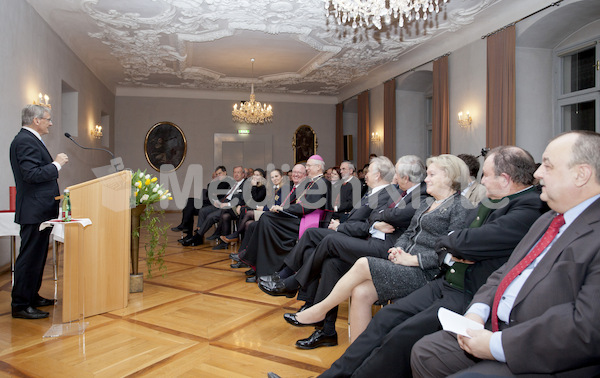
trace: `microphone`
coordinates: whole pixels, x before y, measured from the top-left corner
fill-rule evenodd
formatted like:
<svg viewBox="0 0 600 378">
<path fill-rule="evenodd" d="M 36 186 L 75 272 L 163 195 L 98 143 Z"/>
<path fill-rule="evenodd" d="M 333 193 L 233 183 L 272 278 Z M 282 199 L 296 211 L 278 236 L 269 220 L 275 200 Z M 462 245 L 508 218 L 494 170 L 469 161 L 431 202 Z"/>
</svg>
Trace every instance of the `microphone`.
<svg viewBox="0 0 600 378">
<path fill-rule="evenodd" d="M 113 159 L 115 158 L 113 153 L 110 151 L 106 149 L 102 148 L 97 148 L 85 147 L 77 143 L 72 137 L 70 133 L 66 132 L 65 131 L 64 135 L 79 147 L 83 149 L 92 150 L 99 150 L 104 151 L 109 153 Z"/>
</svg>

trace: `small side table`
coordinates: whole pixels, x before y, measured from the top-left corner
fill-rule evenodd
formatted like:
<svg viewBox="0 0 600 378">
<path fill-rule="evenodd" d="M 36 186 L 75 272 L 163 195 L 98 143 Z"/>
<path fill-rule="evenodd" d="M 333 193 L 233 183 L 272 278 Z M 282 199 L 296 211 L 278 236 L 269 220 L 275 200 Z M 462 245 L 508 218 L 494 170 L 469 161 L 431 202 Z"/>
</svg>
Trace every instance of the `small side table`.
<svg viewBox="0 0 600 378">
<path fill-rule="evenodd" d="M 85 279 L 85 275 L 77 275 L 77 282 L 69 286 L 64 292 L 68 294 L 69 298 L 57 298 L 54 306 L 53 319 L 53 324 L 43 337 L 53 337 L 75 335 L 80 335 L 84 333 L 86 328 L 89 323 L 85 321 L 85 300 L 84 295 Z M 85 227 L 92 224 L 91 220 L 86 218 L 74 219 L 70 222 L 66 222 L 56 219 L 44 222 L 40 226 L 40 230 L 51 226 L 60 225 L 64 227 L 71 227 L 82 226 L 77 228 L 79 233 L 78 241 L 80 254 L 77 262 L 78 270 L 82 272 L 84 271 L 85 258 L 83 249 L 84 243 Z M 69 314 L 76 313 L 77 315 L 74 320 L 69 318 L 69 321 L 63 323 L 63 316 L 65 311 Z M 77 308 L 72 308 L 72 302 L 76 302 Z M 65 278 L 63 272 L 63 282 Z M 62 291 L 58 290 L 59 294 Z"/>
<path fill-rule="evenodd" d="M 16 258 L 16 237 L 20 235 L 20 226 L 14 222 L 15 212 L 9 210 L 7 211 L 0 211 L 0 237 L 6 236 L 10 237 L 10 250 L 11 272 L 11 281 L 14 286 L 14 270 Z"/>
</svg>

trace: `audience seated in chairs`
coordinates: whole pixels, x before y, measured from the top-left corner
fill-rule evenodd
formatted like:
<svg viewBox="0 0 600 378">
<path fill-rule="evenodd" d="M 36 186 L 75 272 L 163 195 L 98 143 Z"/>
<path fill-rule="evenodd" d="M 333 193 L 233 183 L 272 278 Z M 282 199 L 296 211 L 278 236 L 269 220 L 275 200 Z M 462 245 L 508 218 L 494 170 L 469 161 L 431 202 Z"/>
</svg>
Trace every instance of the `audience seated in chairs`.
<svg viewBox="0 0 600 378">
<path fill-rule="evenodd" d="M 434 199 L 423 199 L 408 228 L 397 241 L 394 247 L 389 250 L 387 258 L 371 256 L 358 259 L 350 271 L 340 279 L 338 288 L 347 293 L 360 286 L 363 296 L 356 307 L 351 310 L 365 317 L 367 310 L 369 319 L 372 302 L 385 303 L 391 299 L 405 296 L 424 285 L 439 273 L 437 258 L 434 246 L 437 238 L 464 227 L 467 200 L 460 195 L 460 188 L 468 179 L 468 169 L 463 161 L 452 155 L 441 155 L 428 159 L 426 184 L 428 192 Z M 296 346 L 303 349 L 311 349 L 322 346 L 337 345 L 337 335 L 334 321 L 326 321 L 321 329 L 317 329 L 310 337 L 296 341 Z M 303 323 L 297 319 L 302 313 L 284 315 L 285 320 L 294 325 L 315 325 L 323 323 Z M 325 269 L 321 273 L 321 281 L 328 281 L 331 277 Z M 329 293 L 317 290 L 317 300 L 325 298 Z M 372 172 L 371 167 L 367 175 L 367 182 Z M 339 268 L 337 259 L 333 259 L 333 263 Z M 328 309 L 337 308 L 336 302 Z M 326 260 L 324 268 L 329 264 Z"/>
<path fill-rule="evenodd" d="M 207 206 L 211 206 L 211 203 L 208 197 L 208 189 L 211 183 L 216 180 L 219 182 L 218 188 L 219 190 L 228 189 L 229 185 L 226 181 L 222 181 L 227 174 L 226 168 L 223 166 L 218 166 L 212 175 L 212 179 L 207 186 L 207 188 L 202 190 L 202 199 L 188 198 L 186 205 L 182 211 L 182 218 L 181 223 L 177 226 L 170 229 L 173 231 L 180 231 L 186 233 L 186 238 L 192 235 L 191 229 L 192 231 L 194 220 L 194 216 L 199 214 L 199 209 Z M 225 195 L 219 195 L 219 200 Z M 179 242 L 183 241 L 184 237 Z"/>
<path fill-rule="evenodd" d="M 232 205 L 236 205 L 243 200 L 243 185 L 245 178 L 244 168 L 241 166 L 235 166 L 233 173 L 233 180 L 229 179 L 230 186 L 224 197 L 220 198 L 212 199 L 212 204 L 204 207 L 199 211 L 198 218 L 198 226 L 193 235 L 184 238 L 181 242 L 183 246 L 197 246 L 203 244 L 204 240 L 204 235 L 213 225 L 219 221 L 222 209 L 229 211 L 234 211 L 231 209 Z M 209 187 L 209 200 L 212 193 L 213 187 L 219 187 L 220 183 L 217 185 L 213 181 Z"/>
<path fill-rule="evenodd" d="M 239 205 L 235 207 L 234 211 L 228 211 L 228 209 L 222 209 L 221 216 L 215 235 L 219 235 L 221 243 L 216 245 L 212 250 L 219 250 L 228 248 L 229 243 L 234 243 L 238 241 L 239 233 L 243 233 L 248 223 L 254 222 L 254 209 L 246 205 L 253 206 L 264 201 L 267 193 L 266 185 L 266 174 L 264 170 L 260 168 L 253 169 L 253 174 L 250 180 L 246 180 L 243 187 L 243 195 Z M 238 219 L 237 230 L 231 234 L 231 221 Z M 248 205 L 246 202 L 248 192 L 250 192 L 250 196 Z M 251 188 L 248 190 L 248 185 Z"/>
</svg>

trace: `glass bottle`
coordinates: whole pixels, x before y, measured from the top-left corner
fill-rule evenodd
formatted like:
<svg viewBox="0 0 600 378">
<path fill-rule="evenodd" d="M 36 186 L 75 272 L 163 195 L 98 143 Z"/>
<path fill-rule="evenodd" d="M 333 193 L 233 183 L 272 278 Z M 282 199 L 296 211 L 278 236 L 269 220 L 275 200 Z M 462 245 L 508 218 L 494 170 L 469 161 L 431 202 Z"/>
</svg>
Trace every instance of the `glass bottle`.
<svg viewBox="0 0 600 378">
<path fill-rule="evenodd" d="M 70 222 L 72 219 L 71 214 L 71 210 L 70 193 L 68 189 L 65 189 L 64 192 L 62 206 L 61 217 L 62 221 L 66 222 Z"/>
</svg>

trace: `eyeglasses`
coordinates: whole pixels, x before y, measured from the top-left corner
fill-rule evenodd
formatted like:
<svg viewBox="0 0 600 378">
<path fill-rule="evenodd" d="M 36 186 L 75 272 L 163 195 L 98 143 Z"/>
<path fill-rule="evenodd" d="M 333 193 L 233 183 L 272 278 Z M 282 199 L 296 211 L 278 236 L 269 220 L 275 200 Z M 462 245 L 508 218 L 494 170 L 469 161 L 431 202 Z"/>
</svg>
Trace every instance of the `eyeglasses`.
<svg viewBox="0 0 600 378">
<path fill-rule="evenodd" d="M 52 122 L 52 119 L 50 118 L 38 118 L 41 120 L 47 120 L 48 122 Z"/>
</svg>

